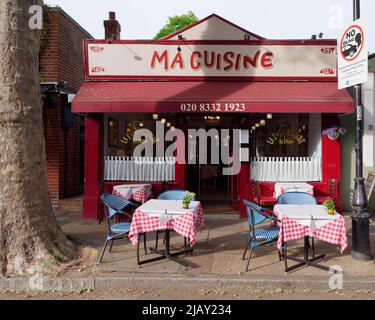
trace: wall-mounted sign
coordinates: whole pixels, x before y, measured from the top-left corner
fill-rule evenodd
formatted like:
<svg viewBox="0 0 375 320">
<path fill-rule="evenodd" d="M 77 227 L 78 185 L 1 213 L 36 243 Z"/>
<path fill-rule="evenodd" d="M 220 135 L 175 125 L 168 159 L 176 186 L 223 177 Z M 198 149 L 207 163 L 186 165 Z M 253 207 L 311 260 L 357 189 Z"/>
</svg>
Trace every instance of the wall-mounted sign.
<svg viewBox="0 0 375 320">
<path fill-rule="evenodd" d="M 357 20 L 345 28 L 338 38 L 338 81 L 339 89 L 345 88 L 366 82 L 368 75 L 368 60 L 367 43 L 366 26 L 362 20 Z"/>
<path fill-rule="evenodd" d="M 300 144 L 306 143 L 306 139 L 305 138 L 298 130 L 286 129 L 279 129 L 279 130 L 273 133 L 267 138 L 266 142 L 269 144 L 273 145 L 278 144 L 283 145 Z"/>
<path fill-rule="evenodd" d="M 116 41 L 110 44 L 104 41 L 85 41 L 85 61 L 86 79 L 91 80 L 106 80 L 153 79 L 182 79 L 191 78 L 196 79 L 221 77 L 247 79 L 287 79 L 291 78 L 333 80 L 337 80 L 336 67 L 336 43 L 328 40 L 320 41 L 215 41 L 168 41 Z"/>
</svg>

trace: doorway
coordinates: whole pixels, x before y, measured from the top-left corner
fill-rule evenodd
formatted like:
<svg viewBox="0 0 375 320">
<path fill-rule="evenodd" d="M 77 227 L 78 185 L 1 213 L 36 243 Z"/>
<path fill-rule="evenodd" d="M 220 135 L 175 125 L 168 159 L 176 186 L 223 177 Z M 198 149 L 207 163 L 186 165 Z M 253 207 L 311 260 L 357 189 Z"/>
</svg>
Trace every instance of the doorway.
<svg viewBox="0 0 375 320">
<path fill-rule="evenodd" d="M 223 169 L 229 165 L 224 163 L 221 156 L 222 148 L 227 147 L 231 156 L 232 149 L 232 129 L 239 128 L 242 119 L 242 115 L 189 115 L 184 118 L 186 122 L 184 127 L 188 130 L 191 129 L 195 130 L 204 129 L 207 133 L 212 129 L 216 129 L 217 134 L 209 134 L 207 140 L 207 164 L 199 163 L 199 144 L 194 152 L 197 160 L 197 164 L 187 164 L 187 189 L 196 193 L 197 197 L 203 204 L 205 208 L 205 212 L 220 213 L 237 213 L 232 204 L 233 190 L 237 187 L 233 185 L 237 180 L 231 176 L 223 174 Z M 212 143 L 216 144 L 218 155 L 216 158 L 211 154 Z M 229 135 L 225 134 L 220 129 L 229 129 Z M 191 152 L 187 147 L 189 159 L 191 156 Z"/>
</svg>

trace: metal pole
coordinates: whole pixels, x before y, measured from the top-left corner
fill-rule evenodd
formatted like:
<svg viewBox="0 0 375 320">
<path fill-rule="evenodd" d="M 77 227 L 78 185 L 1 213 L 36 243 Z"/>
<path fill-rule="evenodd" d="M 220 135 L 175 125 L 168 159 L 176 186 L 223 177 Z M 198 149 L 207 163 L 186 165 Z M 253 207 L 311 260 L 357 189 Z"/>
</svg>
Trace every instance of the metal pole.
<svg viewBox="0 0 375 320">
<path fill-rule="evenodd" d="M 363 174 L 363 150 L 362 146 L 363 126 L 363 117 L 362 94 L 362 85 L 354 85 L 356 110 L 356 127 L 355 140 L 356 162 L 356 173 L 352 207 L 353 207 L 352 224 L 352 256 L 354 259 L 365 260 L 371 260 L 370 242 L 369 233 L 369 218 L 370 216 L 367 211 L 367 198 L 365 192 L 365 188 Z M 353 0 L 353 20 L 356 20 L 360 18 L 360 0 Z"/>
</svg>

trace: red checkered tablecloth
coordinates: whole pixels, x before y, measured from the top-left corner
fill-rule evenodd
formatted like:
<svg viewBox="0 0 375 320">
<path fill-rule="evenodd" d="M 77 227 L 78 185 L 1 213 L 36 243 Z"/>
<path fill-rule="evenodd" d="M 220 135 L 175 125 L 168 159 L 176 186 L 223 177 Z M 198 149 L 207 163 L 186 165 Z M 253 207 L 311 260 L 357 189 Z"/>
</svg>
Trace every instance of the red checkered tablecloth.
<svg viewBox="0 0 375 320">
<path fill-rule="evenodd" d="M 280 225 L 280 231 L 278 241 L 278 250 L 281 251 L 282 249 L 282 243 L 285 242 L 302 239 L 306 236 L 313 237 L 316 239 L 324 241 L 341 247 L 341 253 L 347 248 L 347 238 L 345 226 L 345 221 L 343 216 L 339 215 L 333 220 L 327 220 L 327 222 L 317 228 L 313 228 L 310 226 L 299 223 L 298 221 L 292 218 L 277 212 L 277 206 L 275 206 L 274 214 L 278 215 L 281 222 Z"/>
<path fill-rule="evenodd" d="M 307 193 L 313 196 L 314 194 L 314 187 L 311 185 L 306 183 L 296 182 L 290 182 L 288 183 L 275 183 L 274 190 L 274 198 L 276 199 L 283 194 L 287 192 L 302 192 Z"/>
<path fill-rule="evenodd" d="M 201 207 L 200 203 L 196 209 L 198 214 L 194 218 L 194 209 L 184 214 L 178 216 L 166 222 L 162 222 L 160 218 L 156 216 L 151 216 L 142 212 L 139 208 L 136 210 L 133 216 L 131 227 L 129 234 L 129 240 L 135 245 L 138 241 L 139 234 L 159 230 L 172 230 L 176 232 L 182 236 L 188 238 L 190 242 L 190 246 L 193 247 L 196 241 L 196 229 L 195 224 L 197 223 L 203 231 L 205 227 L 203 216 L 202 205 Z"/>
<path fill-rule="evenodd" d="M 112 193 L 123 198 L 127 200 L 133 200 L 139 202 L 143 204 L 144 203 L 150 198 L 151 194 L 145 187 L 140 187 L 131 192 L 128 192 L 132 190 L 130 186 L 129 185 L 129 189 L 125 188 L 127 192 L 123 192 L 122 193 L 121 188 L 118 188 L 114 187 Z M 124 188 L 124 186 L 121 187 Z"/>
</svg>

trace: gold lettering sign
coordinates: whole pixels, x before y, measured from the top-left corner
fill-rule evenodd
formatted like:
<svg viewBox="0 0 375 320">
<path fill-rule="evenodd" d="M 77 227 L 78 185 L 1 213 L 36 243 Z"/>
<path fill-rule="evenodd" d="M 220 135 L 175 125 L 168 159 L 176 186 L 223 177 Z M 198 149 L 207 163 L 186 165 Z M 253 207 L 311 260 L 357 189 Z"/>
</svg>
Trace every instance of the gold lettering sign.
<svg viewBox="0 0 375 320">
<path fill-rule="evenodd" d="M 126 133 L 122 138 L 120 142 L 124 144 L 134 143 L 135 144 L 140 144 L 144 142 L 146 140 L 134 140 L 132 135 L 130 133 Z M 154 136 L 152 140 L 152 143 L 154 144 L 159 140 Z"/>
<path fill-rule="evenodd" d="M 266 142 L 269 144 L 274 145 L 274 144 L 289 145 L 296 143 L 301 144 L 306 142 L 305 138 L 299 131 L 290 129 L 279 129 L 279 130 L 273 133 L 267 138 Z"/>
</svg>

